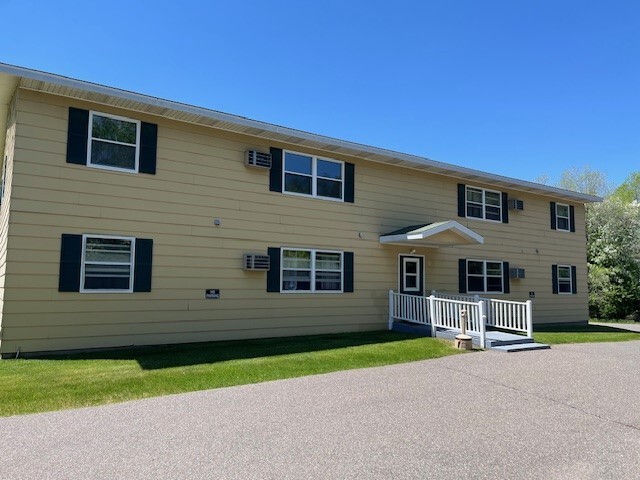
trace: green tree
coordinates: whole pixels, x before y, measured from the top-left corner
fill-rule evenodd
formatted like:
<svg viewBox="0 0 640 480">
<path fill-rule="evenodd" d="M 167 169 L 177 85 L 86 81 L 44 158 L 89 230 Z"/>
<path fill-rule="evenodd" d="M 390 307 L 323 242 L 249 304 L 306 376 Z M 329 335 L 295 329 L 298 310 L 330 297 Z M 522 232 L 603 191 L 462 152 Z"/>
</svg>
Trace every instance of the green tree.
<svg viewBox="0 0 640 480">
<path fill-rule="evenodd" d="M 588 244 L 587 249 L 590 314 L 597 318 L 622 318 L 640 310 L 640 210 L 637 204 L 624 202 L 609 196 L 603 203 L 591 205 L 587 211 L 586 222 Z"/>
<path fill-rule="evenodd" d="M 640 191 L 640 173 L 633 174 L 619 187 L 612 193 L 605 173 L 585 167 L 567 169 L 563 172 L 557 187 L 603 197 L 605 201 L 586 205 L 587 254 L 590 316 L 598 318 L 623 318 L 640 310 L 640 209 L 636 200 Z"/>
<path fill-rule="evenodd" d="M 615 189 L 611 196 L 625 203 L 640 202 L 640 172 L 632 172 L 620 186 Z"/>
<path fill-rule="evenodd" d="M 557 186 L 561 188 L 591 195 L 600 196 L 606 196 L 610 191 L 609 182 L 605 174 L 588 166 L 581 167 L 573 167 L 564 171 L 561 176 Z"/>
</svg>

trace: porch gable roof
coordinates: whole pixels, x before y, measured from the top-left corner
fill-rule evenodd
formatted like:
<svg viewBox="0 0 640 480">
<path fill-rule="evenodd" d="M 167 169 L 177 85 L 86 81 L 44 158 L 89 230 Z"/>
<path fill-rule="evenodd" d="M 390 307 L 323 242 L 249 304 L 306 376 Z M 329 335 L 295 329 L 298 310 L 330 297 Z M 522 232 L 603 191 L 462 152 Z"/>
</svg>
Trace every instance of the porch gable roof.
<svg viewBox="0 0 640 480">
<path fill-rule="evenodd" d="M 467 227 L 454 220 L 445 221 L 425 224 L 415 225 L 402 228 L 381 236 L 379 240 L 381 244 L 408 245 L 435 247 L 480 244 L 484 244 L 484 238 L 480 235 Z"/>
</svg>

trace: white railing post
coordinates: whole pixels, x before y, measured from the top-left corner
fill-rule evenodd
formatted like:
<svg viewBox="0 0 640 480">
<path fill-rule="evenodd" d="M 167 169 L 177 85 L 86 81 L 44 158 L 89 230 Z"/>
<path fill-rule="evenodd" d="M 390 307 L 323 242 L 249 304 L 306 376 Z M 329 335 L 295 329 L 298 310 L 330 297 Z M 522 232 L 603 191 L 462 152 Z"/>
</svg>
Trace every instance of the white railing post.
<svg viewBox="0 0 640 480">
<path fill-rule="evenodd" d="M 434 303 L 435 299 L 435 297 L 432 293 L 432 295 L 428 297 L 428 303 L 429 313 L 431 325 L 431 335 L 432 337 L 436 337 L 436 326 L 435 307 Z"/>
<path fill-rule="evenodd" d="M 533 333 L 532 312 L 532 301 L 527 299 L 526 304 L 526 320 L 527 336 L 531 338 L 533 338 Z"/>
<path fill-rule="evenodd" d="M 486 309 L 484 301 L 479 301 L 478 306 L 479 304 L 480 316 L 480 347 L 485 350 L 486 342 Z"/>
<path fill-rule="evenodd" d="M 394 304 L 393 305 L 394 300 L 393 295 L 393 291 L 389 289 L 389 307 L 388 316 L 389 314 L 388 321 L 388 329 L 392 331 L 393 324 Z"/>
</svg>

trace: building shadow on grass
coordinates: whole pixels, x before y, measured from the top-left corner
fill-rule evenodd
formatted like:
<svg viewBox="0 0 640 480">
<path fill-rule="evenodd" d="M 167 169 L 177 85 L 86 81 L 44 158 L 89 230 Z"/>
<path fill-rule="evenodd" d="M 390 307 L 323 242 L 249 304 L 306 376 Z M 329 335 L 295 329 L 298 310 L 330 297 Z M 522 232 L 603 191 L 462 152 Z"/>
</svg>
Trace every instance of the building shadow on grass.
<svg viewBox="0 0 640 480">
<path fill-rule="evenodd" d="M 393 342 L 417 338 L 415 335 L 385 331 L 335 334 L 293 337 L 224 341 L 141 347 L 125 347 L 114 349 L 106 349 L 75 353 L 36 357 L 41 359 L 60 360 L 135 360 L 143 369 L 148 370 L 216 363 L 242 359 L 248 359 L 327 350 Z"/>
</svg>

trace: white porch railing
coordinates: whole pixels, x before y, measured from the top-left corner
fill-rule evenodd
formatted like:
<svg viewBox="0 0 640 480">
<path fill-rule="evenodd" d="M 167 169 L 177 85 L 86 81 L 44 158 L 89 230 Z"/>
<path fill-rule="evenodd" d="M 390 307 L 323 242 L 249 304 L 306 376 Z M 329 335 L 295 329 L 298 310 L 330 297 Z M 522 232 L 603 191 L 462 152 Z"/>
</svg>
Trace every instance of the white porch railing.
<svg viewBox="0 0 640 480">
<path fill-rule="evenodd" d="M 482 299 L 476 302 L 442 298 L 432 295 L 428 297 L 402 294 L 389 290 L 389 329 L 391 329 L 395 320 L 400 320 L 420 324 L 430 324 L 433 337 L 438 326 L 453 330 L 462 331 L 461 316 L 462 309 L 467 311 L 465 331 L 479 336 L 481 348 L 485 348 L 486 338 L 486 316 L 485 303 Z"/>
<path fill-rule="evenodd" d="M 487 325 L 498 328 L 516 331 L 526 333 L 528 337 L 533 337 L 532 318 L 532 304 L 531 300 L 523 302 L 500 300 L 481 297 L 477 295 L 451 294 L 432 291 L 431 293 L 438 298 L 445 298 L 453 300 L 470 301 L 476 302 L 482 300 L 486 302 L 487 312 Z"/>
<path fill-rule="evenodd" d="M 389 290 L 389 329 L 393 327 L 393 322 L 397 320 L 426 325 L 431 325 L 433 337 L 436 327 L 441 327 L 461 331 L 461 311 L 466 309 L 467 315 L 466 331 L 479 335 L 482 349 L 485 345 L 486 326 L 527 333 L 530 338 L 533 334 L 532 321 L 532 301 L 520 302 L 483 298 L 476 295 L 448 294 L 433 291 L 430 297 L 402 294 Z"/>
</svg>

